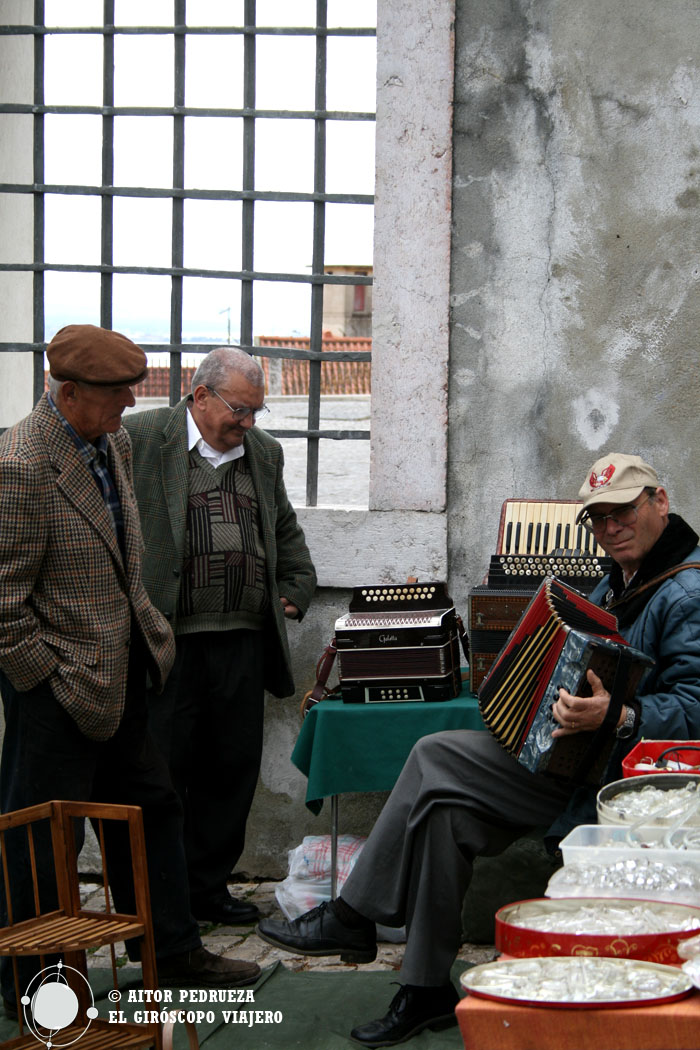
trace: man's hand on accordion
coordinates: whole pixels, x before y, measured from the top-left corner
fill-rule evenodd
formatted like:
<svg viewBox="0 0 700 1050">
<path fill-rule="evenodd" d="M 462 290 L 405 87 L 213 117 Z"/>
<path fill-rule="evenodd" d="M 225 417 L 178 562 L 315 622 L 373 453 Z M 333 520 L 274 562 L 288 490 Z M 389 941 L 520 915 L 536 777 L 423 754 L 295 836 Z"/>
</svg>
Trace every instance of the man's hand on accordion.
<svg viewBox="0 0 700 1050">
<path fill-rule="evenodd" d="M 575 696 L 560 687 L 558 693 L 558 699 L 552 707 L 552 712 L 560 728 L 555 729 L 551 735 L 555 738 L 569 735 L 582 731 L 594 731 L 602 724 L 608 709 L 610 698 L 609 692 L 605 689 L 601 680 L 592 670 L 587 670 L 587 678 L 593 694 L 589 697 Z"/>
</svg>

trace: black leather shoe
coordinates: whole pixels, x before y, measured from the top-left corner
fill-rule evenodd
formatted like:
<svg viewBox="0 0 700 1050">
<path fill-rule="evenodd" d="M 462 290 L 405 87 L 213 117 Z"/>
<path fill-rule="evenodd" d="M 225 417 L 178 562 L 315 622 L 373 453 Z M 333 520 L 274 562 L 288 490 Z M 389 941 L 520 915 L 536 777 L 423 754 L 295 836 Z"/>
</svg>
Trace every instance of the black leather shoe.
<svg viewBox="0 0 700 1050">
<path fill-rule="evenodd" d="M 202 946 L 191 951 L 157 960 L 157 972 L 159 983 L 166 987 L 176 987 L 195 988 L 204 987 L 233 988 L 253 984 L 261 974 L 260 968 L 256 963 L 217 956 Z"/>
<path fill-rule="evenodd" d="M 193 899 L 191 903 L 192 913 L 196 919 L 228 925 L 245 925 L 257 922 L 260 918 L 260 912 L 255 904 L 245 901 L 238 900 L 226 893 L 207 898 Z"/>
<path fill-rule="evenodd" d="M 367 1023 L 352 1030 L 351 1037 L 362 1045 L 369 1048 L 392 1046 L 406 1041 L 427 1027 L 433 1030 L 450 1027 L 458 1022 L 454 1011 L 460 997 L 451 983 L 442 987 L 424 987 L 409 985 L 402 985 L 390 1005 L 387 1014 L 381 1019 Z"/>
<path fill-rule="evenodd" d="M 264 919 L 258 924 L 257 933 L 266 942 L 291 952 L 313 956 L 328 956 L 339 955 L 343 962 L 364 963 L 373 962 L 377 953 L 375 926 L 369 920 L 359 929 L 351 928 L 341 923 L 334 911 L 333 902 L 324 902 L 293 921 Z"/>
</svg>

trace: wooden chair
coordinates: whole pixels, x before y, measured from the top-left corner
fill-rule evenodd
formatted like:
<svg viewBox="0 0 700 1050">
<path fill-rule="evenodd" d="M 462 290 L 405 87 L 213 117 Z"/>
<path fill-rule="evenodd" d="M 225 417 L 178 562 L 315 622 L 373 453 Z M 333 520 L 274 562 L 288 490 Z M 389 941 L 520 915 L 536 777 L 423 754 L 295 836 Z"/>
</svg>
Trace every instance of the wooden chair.
<svg viewBox="0 0 700 1050">
<path fill-rule="evenodd" d="M 114 943 L 138 938 L 144 988 L 158 989 L 142 816 L 140 807 L 63 801 L 53 801 L 0 816 L 0 847 L 8 923 L 0 932 L 0 956 L 11 956 L 18 1013 L 19 1037 L 0 1043 L 3 1050 L 37 1047 L 38 1042 L 23 1014 L 18 959 L 24 956 L 37 956 L 36 974 L 47 968 L 59 977 L 60 983 L 67 983 L 79 1002 L 74 1021 L 54 1032 L 54 1045 L 76 1042 L 81 1050 L 116 1050 L 151 1047 L 155 1050 L 164 1050 L 161 1024 L 112 1023 L 96 1016 L 87 971 L 86 952 L 110 944 L 113 989 L 117 989 L 117 971 Z M 104 891 L 104 912 L 81 906 L 76 843 L 76 824 L 90 818 L 101 848 Z M 134 914 L 125 914 L 114 911 L 106 863 L 105 836 L 123 835 L 123 848 L 120 839 L 119 860 L 125 862 L 121 849 L 129 850 L 133 882 Z M 30 879 L 34 917 L 13 919 L 13 898 L 27 897 Z M 46 864 L 38 859 L 52 854 L 54 871 L 47 874 Z M 39 975 L 26 990 L 31 998 L 42 979 Z M 32 1014 L 32 1028 L 38 1020 Z M 148 1009 L 160 1009 L 154 1003 Z"/>
</svg>

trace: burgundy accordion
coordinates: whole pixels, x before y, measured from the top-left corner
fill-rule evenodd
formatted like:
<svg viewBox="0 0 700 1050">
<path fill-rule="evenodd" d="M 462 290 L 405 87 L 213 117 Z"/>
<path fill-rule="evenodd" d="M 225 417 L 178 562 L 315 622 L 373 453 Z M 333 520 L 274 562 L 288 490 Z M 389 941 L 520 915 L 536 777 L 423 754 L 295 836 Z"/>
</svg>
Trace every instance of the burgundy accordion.
<svg viewBox="0 0 700 1050">
<path fill-rule="evenodd" d="M 558 580 L 550 577 L 539 588 L 478 691 L 479 706 L 484 722 L 504 748 L 528 769 L 563 779 L 592 784 L 598 783 L 608 761 L 615 738 L 615 729 L 622 705 L 634 696 L 653 660 L 630 646 L 618 632 L 616 618 Z M 608 712 L 601 728 L 552 739 L 552 731 L 559 726 L 550 710 L 557 698 L 559 686 L 578 696 L 592 695 L 585 673 L 590 669 L 596 673 L 611 696 Z"/>
</svg>

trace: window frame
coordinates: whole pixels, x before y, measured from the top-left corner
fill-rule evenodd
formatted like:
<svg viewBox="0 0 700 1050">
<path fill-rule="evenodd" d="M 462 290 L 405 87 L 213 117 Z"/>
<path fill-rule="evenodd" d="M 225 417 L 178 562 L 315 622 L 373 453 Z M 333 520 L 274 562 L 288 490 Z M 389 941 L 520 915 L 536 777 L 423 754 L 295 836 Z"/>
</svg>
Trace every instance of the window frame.
<svg viewBox="0 0 700 1050">
<path fill-rule="evenodd" d="M 371 351 L 323 351 L 323 298 L 326 285 L 372 285 L 372 276 L 327 274 L 324 270 L 326 205 L 333 204 L 374 205 L 374 195 L 326 192 L 326 123 L 331 120 L 375 122 L 375 113 L 330 111 L 326 107 L 327 42 L 330 37 L 375 37 L 376 27 L 327 27 L 327 0 L 316 0 L 315 27 L 276 27 L 256 25 L 256 0 L 244 0 L 244 24 L 240 26 L 189 26 L 186 22 L 186 0 L 173 0 L 173 24 L 168 26 L 114 26 L 115 0 L 104 0 L 102 26 L 46 26 L 44 0 L 34 0 L 34 25 L 0 26 L 0 34 L 33 36 L 34 80 L 32 104 L 0 103 L 0 112 L 33 115 L 33 182 L 0 184 L 0 194 L 32 194 L 34 230 L 32 263 L 0 262 L 0 271 L 30 272 L 33 276 L 32 342 L 0 342 L 0 352 L 25 352 L 33 354 L 33 397 L 36 402 L 44 390 L 45 319 L 44 274 L 51 271 L 100 274 L 100 326 L 113 327 L 113 278 L 115 274 L 157 275 L 171 278 L 169 343 L 140 343 L 147 353 L 168 353 L 170 376 L 169 403 L 176 404 L 182 396 L 181 354 L 207 353 L 212 344 L 183 343 L 183 281 L 189 277 L 230 279 L 241 283 L 240 341 L 236 344 L 255 356 L 307 361 L 309 370 L 307 426 L 302 430 L 268 430 L 273 437 L 306 440 L 306 506 L 315 506 L 318 498 L 319 445 L 321 440 L 370 440 L 370 430 L 321 428 L 321 379 L 324 360 L 371 361 Z M 314 109 L 310 111 L 257 109 L 255 96 L 256 44 L 260 36 L 306 36 L 315 37 Z M 174 94 L 172 107 L 114 106 L 114 43 L 118 35 L 154 35 L 174 36 Z M 314 126 L 314 184 L 312 193 L 259 191 L 255 187 L 256 121 L 269 119 L 310 120 Z M 243 169 L 241 190 L 198 190 L 185 187 L 185 119 L 202 117 L 237 117 L 243 121 Z M 186 38 L 205 34 L 243 36 L 243 109 L 185 106 Z M 114 119 L 130 115 L 168 117 L 173 120 L 173 176 L 170 188 L 114 186 Z M 103 105 L 46 105 L 44 93 L 44 51 L 46 36 L 77 33 L 101 35 L 103 42 Z M 310 274 L 258 271 L 254 268 L 255 202 L 307 202 L 313 205 L 312 265 Z M 45 179 L 44 117 L 48 114 L 92 114 L 102 118 L 102 177 L 100 186 L 46 184 Z M 240 200 L 242 209 L 242 253 L 240 270 L 215 270 L 184 266 L 184 201 L 189 200 Z M 115 265 L 113 261 L 114 225 L 114 198 L 125 197 L 172 199 L 170 267 Z M 45 258 L 45 198 L 49 193 L 101 197 L 101 256 L 99 264 L 48 263 Z M 255 284 L 262 281 L 304 283 L 311 289 L 309 349 L 258 346 L 254 343 L 253 314 Z"/>
<path fill-rule="evenodd" d="M 321 588 L 350 588 L 364 582 L 399 582 L 414 574 L 420 580 L 448 579 L 447 468 L 451 228 L 452 216 L 452 146 L 455 0 L 434 0 L 427 20 L 423 0 L 377 0 L 376 202 L 374 212 L 374 264 L 370 489 L 368 510 L 300 506 L 296 509 L 315 562 Z M 22 418 L 32 407 L 23 372 L 12 353 L 31 332 L 25 273 L 17 273 L 11 286 L 2 289 L 5 321 L 17 343 L 4 342 L 0 366 L 10 381 L 2 406 L 7 422 Z M 24 87 L 19 98 L 31 97 L 25 73 L 32 56 L 25 50 L 5 72 Z M 5 223 L 29 256 L 31 231 L 13 216 Z M 12 169 L 26 167 L 29 150 L 24 134 L 17 134 Z M 33 0 L 17 0 L 18 10 L 31 9 Z M 475 428 L 464 423 L 461 433 L 470 434 Z M 453 454 L 469 455 L 468 449 L 453 450 Z"/>
</svg>

